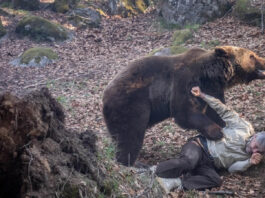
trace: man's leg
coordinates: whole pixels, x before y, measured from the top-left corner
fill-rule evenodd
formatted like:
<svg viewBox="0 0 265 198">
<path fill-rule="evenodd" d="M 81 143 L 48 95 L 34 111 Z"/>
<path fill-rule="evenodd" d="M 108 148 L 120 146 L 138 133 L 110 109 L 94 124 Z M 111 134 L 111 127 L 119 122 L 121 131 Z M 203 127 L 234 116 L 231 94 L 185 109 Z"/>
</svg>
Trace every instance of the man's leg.
<svg viewBox="0 0 265 198">
<path fill-rule="evenodd" d="M 215 170 L 213 166 L 203 165 L 202 165 L 198 167 L 193 171 L 192 175 L 186 175 L 182 180 L 182 185 L 184 189 L 189 190 L 195 189 L 200 190 L 206 189 L 214 187 L 218 187 L 221 186 L 222 182 L 222 181 L 219 175 Z"/>
<path fill-rule="evenodd" d="M 203 153 L 202 147 L 197 144 L 197 143 L 193 141 L 189 141 L 189 142 L 185 144 L 182 148 L 181 153 L 179 158 L 173 159 L 159 163 L 157 166 L 156 170 L 156 174 L 158 177 L 169 178 L 176 178 L 180 176 L 184 173 L 191 171 L 196 168 L 196 167 L 199 163 L 202 157 Z"/>
</svg>

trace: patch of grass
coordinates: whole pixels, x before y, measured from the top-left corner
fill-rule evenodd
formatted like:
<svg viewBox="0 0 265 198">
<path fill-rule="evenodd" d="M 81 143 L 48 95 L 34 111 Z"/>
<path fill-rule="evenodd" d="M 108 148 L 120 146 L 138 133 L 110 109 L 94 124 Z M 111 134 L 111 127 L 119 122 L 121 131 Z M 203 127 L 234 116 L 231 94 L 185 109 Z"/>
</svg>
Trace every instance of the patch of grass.
<svg viewBox="0 0 265 198">
<path fill-rule="evenodd" d="M 193 190 L 186 191 L 186 194 L 187 198 L 197 198 L 198 196 L 197 192 L 194 190 Z"/>
<path fill-rule="evenodd" d="M 171 54 L 173 55 L 177 55 L 185 52 L 189 49 L 183 46 L 171 46 L 170 48 L 171 50 Z"/>
<path fill-rule="evenodd" d="M 235 6 L 234 10 L 234 14 L 242 20 L 250 24 L 259 26 L 261 22 L 261 14 L 259 9 L 255 9 L 257 8 L 251 6 L 250 0 L 237 0 Z"/>
<path fill-rule="evenodd" d="M 162 29 L 173 30 L 177 29 L 181 29 L 181 26 L 176 24 L 168 23 L 163 17 L 159 17 L 158 22 L 159 20 L 159 25 Z"/>
<path fill-rule="evenodd" d="M 221 42 L 218 40 L 212 40 L 208 41 L 205 41 L 207 42 L 203 41 L 201 43 L 201 47 L 205 49 L 211 49 L 219 45 L 220 45 Z"/>
<path fill-rule="evenodd" d="M 158 21 L 160 28 L 168 30 L 174 30 L 189 29 L 195 31 L 197 31 L 199 29 L 200 25 L 198 24 L 188 24 L 184 26 L 181 26 L 177 24 L 169 23 L 162 17 L 160 17 L 159 16 Z"/>
<path fill-rule="evenodd" d="M 116 179 L 112 178 L 110 179 L 106 179 L 104 182 L 104 186 L 103 193 L 107 195 L 111 195 L 113 191 L 114 192 L 118 192 L 119 187 L 119 183 Z"/>
<path fill-rule="evenodd" d="M 175 46 L 179 45 L 184 43 L 191 38 L 192 38 L 193 34 L 193 31 L 190 29 L 183 29 L 181 30 L 176 30 L 173 35 L 172 38 L 172 45 Z"/>
<path fill-rule="evenodd" d="M 55 99 L 64 106 L 64 104 L 65 106 L 67 102 L 67 98 L 64 96 L 59 96 Z"/>
<path fill-rule="evenodd" d="M 186 25 L 185 25 L 183 29 L 189 29 L 195 31 L 195 32 L 199 29 L 200 25 L 198 24 L 188 24 Z"/>
<path fill-rule="evenodd" d="M 110 161 L 115 159 L 116 149 L 116 145 L 109 139 L 105 138 L 101 141 L 103 142 L 103 147 L 102 152 L 98 153 L 98 156 L 99 160 Z"/>
<path fill-rule="evenodd" d="M 73 186 L 68 183 L 64 186 L 64 187 L 63 191 L 61 195 L 61 197 L 66 198 L 80 198 L 79 194 L 79 190 L 77 186 Z"/>
</svg>

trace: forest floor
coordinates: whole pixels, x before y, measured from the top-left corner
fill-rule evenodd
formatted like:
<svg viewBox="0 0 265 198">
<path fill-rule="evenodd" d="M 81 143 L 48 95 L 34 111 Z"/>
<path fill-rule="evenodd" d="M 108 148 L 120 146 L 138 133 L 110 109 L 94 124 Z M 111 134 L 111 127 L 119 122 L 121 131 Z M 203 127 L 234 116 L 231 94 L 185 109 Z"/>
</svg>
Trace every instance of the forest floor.
<svg viewBox="0 0 265 198">
<path fill-rule="evenodd" d="M 18 15 L 10 17 L 1 17 L 4 25 L 8 29 L 8 34 L 0 40 L 0 92 L 9 91 L 18 95 L 22 95 L 43 86 L 47 86 L 55 98 L 64 106 L 66 114 L 66 126 L 77 131 L 83 131 L 87 128 L 94 130 L 99 137 L 98 146 L 102 149 L 109 138 L 102 114 L 102 96 L 104 88 L 115 75 L 131 61 L 147 55 L 154 49 L 170 45 L 174 29 L 164 29 L 155 13 L 151 13 L 130 18 L 111 17 L 102 19 L 101 28 L 95 29 L 76 29 L 67 23 L 65 15 L 45 10 L 32 13 L 60 23 L 72 30 L 74 36 L 70 40 L 60 43 L 38 43 L 26 38 L 18 38 L 14 31 L 15 25 L 22 16 Z M 265 35 L 260 34 L 260 29 L 243 23 L 228 14 L 223 18 L 202 25 L 195 33 L 193 37 L 184 44 L 187 47 L 205 47 L 210 46 L 211 42 L 216 41 L 221 45 L 233 45 L 247 48 L 254 51 L 261 56 L 265 57 Z M 143 147 L 139 156 L 139 160 L 150 165 L 154 165 L 161 161 L 172 158 L 178 154 L 181 147 L 187 139 L 193 136 L 197 132 L 180 129 L 172 120 L 168 119 L 147 131 Z M 248 85 L 240 85 L 226 91 L 225 97 L 228 105 L 252 122 L 256 131 L 265 130 L 265 82 L 255 81 Z M 241 174 L 230 174 L 223 172 L 223 186 L 211 191 L 226 190 L 234 191 L 236 197 L 262 197 L 265 193 L 265 169 L 264 163 Z M 14 67 L 10 63 L 14 58 L 32 46 L 44 46 L 49 47 L 56 51 L 61 59 L 57 62 L 41 68 L 31 67 Z M 178 197 L 205 196 L 200 191 L 180 192 L 174 191 L 168 197 Z"/>
</svg>

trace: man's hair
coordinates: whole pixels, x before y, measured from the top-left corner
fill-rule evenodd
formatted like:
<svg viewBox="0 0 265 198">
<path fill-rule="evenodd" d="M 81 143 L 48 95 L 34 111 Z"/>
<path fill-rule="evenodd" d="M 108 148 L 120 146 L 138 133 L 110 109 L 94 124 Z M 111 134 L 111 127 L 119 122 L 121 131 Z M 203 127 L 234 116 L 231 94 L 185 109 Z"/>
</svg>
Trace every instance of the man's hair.
<svg viewBox="0 0 265 198">
<path fill-rule="evenodd" d="M 256 134 L 256 140 L 259 148 L 265 153 L 265 131 L 263 131 Z"/>
</svg>

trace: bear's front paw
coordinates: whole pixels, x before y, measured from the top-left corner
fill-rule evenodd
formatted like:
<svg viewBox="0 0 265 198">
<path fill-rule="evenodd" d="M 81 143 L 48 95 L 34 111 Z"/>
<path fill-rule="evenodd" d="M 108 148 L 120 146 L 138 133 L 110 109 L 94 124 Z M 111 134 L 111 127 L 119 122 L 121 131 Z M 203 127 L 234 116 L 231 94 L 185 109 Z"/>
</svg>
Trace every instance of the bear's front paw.
<svg viewBox="0 0 265 198">
<path fill-rule="evenodd" d="M 210 140 L 218 140 L 222 138 L 223 136 L 222 128 L 217 125 L 211 125 L 205 128 L 205 133 L 202 135 L 205 135 L 206 138 Z"/>
</svg>

